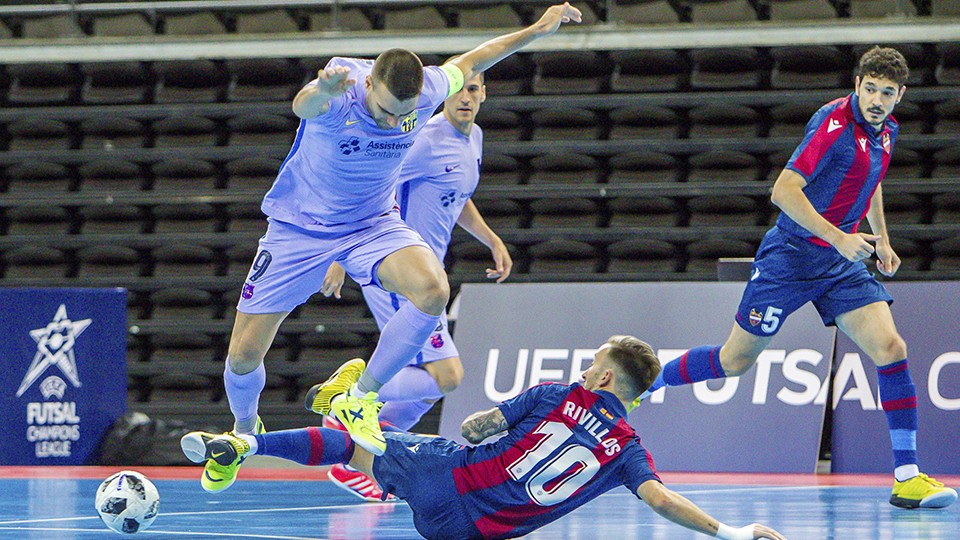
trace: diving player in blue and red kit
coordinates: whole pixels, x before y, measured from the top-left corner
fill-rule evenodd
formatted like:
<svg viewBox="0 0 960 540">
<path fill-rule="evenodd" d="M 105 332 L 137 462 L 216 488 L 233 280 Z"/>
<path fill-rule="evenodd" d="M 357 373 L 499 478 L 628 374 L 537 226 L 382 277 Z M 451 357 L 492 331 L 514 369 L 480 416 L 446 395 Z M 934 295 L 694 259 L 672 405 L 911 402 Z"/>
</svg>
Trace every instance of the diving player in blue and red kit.
<svg viewBox="0 0 960 540">
<path fill-rule="evenodd" d="M 402 49 L 387 50 L 374 61 L 336 57 L 296 94 L 291 107 L 301 121 L 294 143 L 261 207 L 268 218 L 268 227 L 242 288 L 224 371 L 224 383 L 237 434 L 263 432 L 257 404 L 265 382 L 264 358 L 285 316 L 319 290 L 328 267 L 337 260 L 356 281 L 401 294 L 409 300 L 383 328 L 369 366 L 349 392 L 336 389 L 340 399 L 331 405 L 333 394 L 321 391 L 315 398 L 322 411 L 355 418 L 376 417 L 377 390 L 412 359 L 436 327 L 449 299 L 449 284 L 440 262 L 420 237 L 401 220 L 393 196 L 403 160 L 428 116 L 466 81 L 535 40 L 553 34 L 563 23 L 581 20 L 581 12 L 567 3 L 550 7 L 538 21 L 528 27 L 488 41 L 444 65 L 424 67 L 415 53 Z M 210 459 L 200 480 L 205 491 L 217 492 L 234 483 L 240 462 L 224 467 Z M 343 422 L 354 438 L 373 452 L 382 452 L 385 444 L 377 422 Z M 356 362 L 342 369 L 363 371 Z"/>
<path fill-rule="evenodd" d="M 613 336 L 596 351 L 592 365 L 582 374 L 582 384 L 540 384 L 490 410 L 474 413 L 462 423 L 463 437 L 475 445 L 493 435 L 507 432 L 498 440 L 477 446 L 464 446 L 442 438 L 387 431 L 387 451 L 378 457 L 356 445 L 341 431 L 315 427 L 254 435 L 191 433 L 182 438 L 181 445 L 186 457 L 198 463 L 211 458 L 226 466 L 252 454 L 276 456 L 307 465 L 322 465 L 347 462 L 377 479 L 386 492 L 394 493 L 410 505 L 418 532 L 428 539 L 512 538 L 522 536 L 561 517 L 610 490 L 624 486 L 666 518 L 695 531 L 726 540 L 767 539 L 786 540 L 781 534 L 759 523 L 737 528 L 723 524 L 662 484 L 654 468 L 652 459 L 625 418 L 627 405 L 652 383 L 661 367 L 651 346 L 631 336 Z M 355 375 L 341 371 L 333 376 L 339 386 L 348 386 Z"/>
<path fill-rule="evenodd" d="M 742 374 L 751 367 L 790 314 L 812 301 L 825 325 L 835 325 L 865 351 L 877 366 L 881 402 L 887 418 L 893 450 L 895 483 L 889 503 L 904 508 L 944 508 L 958 499 L 956 491 L 918 471 L 916 436 L 918 423 L 916 390 L 909 373 L 906 344 L 896 329 L 889 305 L 894 300 L 861 262 L 876 254 L 878 271 L 890 277 L 899 269 L 900 260 L 891 246 L 884 217 L 881 183 L 888 166 L 899 129 L 896 120 L 890 115 L 903 96 L 909 72 L 905 58 L 896 49 L 873 47 L 860 58 L 853 93 L 824 105 L 807 124 L 805 136 L 773 186 L 772 202 L 782 210 L 775 227 L 766 234 L 759 248 L 729 337 L 722 346 L 698 346 L 666 365 L 648 393 L 665 386 L 674 386 Z M 864 216 L 869 222 L 872 234 L 857 232 Z"/>
</svg>

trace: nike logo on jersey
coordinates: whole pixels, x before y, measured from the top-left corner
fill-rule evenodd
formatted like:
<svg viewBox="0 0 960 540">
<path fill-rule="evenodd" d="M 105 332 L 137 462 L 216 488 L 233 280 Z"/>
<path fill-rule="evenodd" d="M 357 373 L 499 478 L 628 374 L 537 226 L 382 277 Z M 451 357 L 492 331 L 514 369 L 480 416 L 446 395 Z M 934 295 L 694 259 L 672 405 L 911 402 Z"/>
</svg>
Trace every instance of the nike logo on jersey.
<svg viewBox="0 0 960 540">
<path fill-rule="evenodd" d="M 750 279 L 750 281 L 756 280 L 760 275 L 760 271 L 759 268 L 755 268 L 753 273 Z"/>
<path fill-rule="evenodd" d="M 837 119 L 833 118 L 831 118 L 829 124 L 827 128 L 827 133 L 829 133 L 838 129 L 842 128 L 844 126 Z"/>
<path fill-rule="evenodd" d="M 445 166 L 445 170 L 448 174 L 459 167 L 459 164 L 454 164 L 456 165 L 449 165 Z"/>
<path fill-rule="evenodd" d="M 351 126 L 361 121 L 358 119 L 354 120 L 346 120 L 345 125 L 347 126 Z"/>
<path fill-rule="evenodd" d="M 858 138 L 857 141 L 862 151 L 866 152 L 866 147 L 867 139 L 865 138 Z"/>
</svg>

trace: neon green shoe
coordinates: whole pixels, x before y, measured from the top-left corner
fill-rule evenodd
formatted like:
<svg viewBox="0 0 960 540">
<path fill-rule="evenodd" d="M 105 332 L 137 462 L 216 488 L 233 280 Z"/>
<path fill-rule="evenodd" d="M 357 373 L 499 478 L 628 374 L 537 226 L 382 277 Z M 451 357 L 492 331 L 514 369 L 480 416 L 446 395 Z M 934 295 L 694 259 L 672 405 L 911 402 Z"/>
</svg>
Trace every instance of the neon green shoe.
<svg viewBox="0 0 960 540">
<path fill-rule="evenodd" d="M 249 446 L 239 438 L 235 437 L 233 432 L 229 432 L 222 435 L 212 437 L 210 441 L 203 440 L 202 435 L 210 435 L 202 432 L 193 432 L 181 438 L 181 447 L 189 459 L 194 460 L 200 450 L 200 446 L 194 437 L 188 440 L 192 435 L 200 433 L 204 448 L 208 447 L 208 442 L 212 443 L 212 439 L 227 439 L 231 441 L 237 441 L 247 449 L 237 448 L 235 459 L 226 460 L 228 454 L 220 455 L 204 455 L 203 459 L 207 460 L 204 468 L 204 472 L 201 478 L 201 486 L 206 492 L 216 493 L 226 490 L 235 482 L 240 466 L 245 459 L 245 455 L 249 452 Z M 258 417 L 255 434 L 266 433 L 262 420 Z M 188 448 L 185 444 L 189 445 L 192 455 L 188 455 Z"/>
<path fill-rule="evenodd" d="M 957 500 L 958 494 L 954 489 L 945 487 L 943 483 L 939 482 L 925 474 L 921 474 L 903 482 L 895 481 L 891 497 L 889 502 L 893 505 L 902 508 L 912 509 L 921 508 L 943 508 L 951 505 Z"/>
<path fill-rule="evenodd" d="M 335 396 L 346 393 L 362 374 L 365 368 L 365 363 L 362 359 L 356 358 L 348 361 L 342 365 L 324 382 L 313 386 L 305 395 L 305 404 L 306 409 L 321 415 L 329 415 L 331 410 L 331 401 Z"/>
<path fill-rule="evenodd" d="M 386 443 L 380 425 L 378 414 L 383 404 L 377 400 L 377 392 L 369 392 L 362 396 L 354 395 L 357 391 L 356 385 L 353 385 L 350 390 L 336 397 L 330 405 L 330 413 L 336 417 L 343 425 L 355 443 L 375 455 L 383 455 L 386 449 Z"/>
</svg>

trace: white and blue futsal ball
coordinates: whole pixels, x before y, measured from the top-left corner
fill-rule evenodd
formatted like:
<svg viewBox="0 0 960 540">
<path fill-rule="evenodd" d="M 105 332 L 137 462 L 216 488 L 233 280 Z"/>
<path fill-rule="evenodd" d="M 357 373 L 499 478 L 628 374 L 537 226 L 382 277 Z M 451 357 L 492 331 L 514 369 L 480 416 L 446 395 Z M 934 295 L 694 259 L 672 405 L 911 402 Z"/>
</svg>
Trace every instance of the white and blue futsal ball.
<svg viewBox="0 0 960 540">
<path fill-rule="evenodd" d="M 134 534 L 148 528 L 158 515 L 160 500 L 158 490 L 150 480 L 138 472 L 126 470 L 111 475 L 101 483 L 96 493 L 95 504 L 99 516 L 109 528 L 121 534 Z"/>
</svg>

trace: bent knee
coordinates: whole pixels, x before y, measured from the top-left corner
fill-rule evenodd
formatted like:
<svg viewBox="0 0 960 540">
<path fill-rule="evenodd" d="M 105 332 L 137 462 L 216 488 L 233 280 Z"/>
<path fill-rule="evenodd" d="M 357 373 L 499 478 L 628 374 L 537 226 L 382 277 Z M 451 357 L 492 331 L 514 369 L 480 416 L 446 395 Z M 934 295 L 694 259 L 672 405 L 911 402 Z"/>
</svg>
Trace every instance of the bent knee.
<svg viewBox="0 0 960 540">
<path fill-rule="evenodd" d="M 444 279 L 431 279 L 424 282 L 407 296 L 410 301 L 414 303 L 420 310 L 433 315 L 439 315 L 443 313 L 449 300 L 450 294 L 450 289 L 449 284 L 444 275 Z"/>
<path fill-rule="evenodd" d="M 463 374 L 462 367 L 457 370 L 451 370 L 437 376 L 436 381 L 439 388 L 444 394 L 447 394 L 458 388 L 462 382 Z"/>
<path fill-rule="evenodd" d="M 898 333 L 886 341 L 881 349 L 878 353 L 878 357 L 876 360 L 877 365 L 884 365 L 902 360 L 908 358 L 907 345 L 903 338 Z"/>
</svg>

